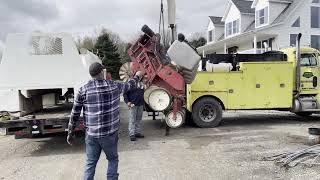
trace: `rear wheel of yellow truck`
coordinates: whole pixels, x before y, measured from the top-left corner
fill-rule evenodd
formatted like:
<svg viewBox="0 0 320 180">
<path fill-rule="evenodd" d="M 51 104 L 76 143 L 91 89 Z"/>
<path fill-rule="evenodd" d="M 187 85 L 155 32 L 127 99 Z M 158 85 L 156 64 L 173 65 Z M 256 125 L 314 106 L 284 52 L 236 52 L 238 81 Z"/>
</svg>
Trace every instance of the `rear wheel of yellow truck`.
<svg viewBox="0 0 320 180">
<path fill-rule="evenodd" d="M 206 128 L 215 127 L 219 125 L 222 119 L 222 107 L 220 103 L 216 100 L 214 98 L 208 97 L 204 97 L 197 101 L 194 105 L 192 111 L 193 120 L 196 125 L 202 128 Z"/>
</svg>

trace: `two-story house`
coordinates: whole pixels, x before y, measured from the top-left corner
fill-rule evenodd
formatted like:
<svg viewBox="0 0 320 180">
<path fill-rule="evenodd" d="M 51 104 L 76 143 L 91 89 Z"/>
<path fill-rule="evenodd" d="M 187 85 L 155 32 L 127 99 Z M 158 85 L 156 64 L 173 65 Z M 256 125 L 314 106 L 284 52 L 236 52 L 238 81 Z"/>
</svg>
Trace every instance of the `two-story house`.
<svg viewBox="0 0 320 180">
<path fill-rule="evenodd" d="M 320 49 L 320 0 L 256 0 L 252 1 L 244 0 L 229 0 L 228 3 L 227 9 L 222 17 L 216 17 L 210 16 L 207 32 L 207 45 L 198 48 L 198 51 L 204 54 L 220 53 L 261 53 L 267 50 L 278 50 L 284 47 L 294 46 L 296 42 L 296 37 L 298 33 L 302 33 L 303 35 L 301 43 L 306 46 L 310 46 L 314 48 Z"/>
</svg>

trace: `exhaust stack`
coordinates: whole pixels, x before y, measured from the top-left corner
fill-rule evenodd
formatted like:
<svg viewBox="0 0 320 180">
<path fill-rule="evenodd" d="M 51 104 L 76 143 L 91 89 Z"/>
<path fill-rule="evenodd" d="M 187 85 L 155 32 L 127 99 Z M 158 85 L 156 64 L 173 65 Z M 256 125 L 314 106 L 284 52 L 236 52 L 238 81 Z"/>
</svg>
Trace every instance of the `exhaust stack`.
<svg viewBox="0 0 320 180">
<path fill-rule="evenodd" d="M 300 91 L 301 85 L 301 48 L 300 50 L 301 46 L 301 39 L 302 35 L 303 34 L 299 33 L 296 40 L 296 64 L 297 62 L 296 67 L 296 88 L 297 96 L 299 95 L 301 90 Z"/>
</svg>

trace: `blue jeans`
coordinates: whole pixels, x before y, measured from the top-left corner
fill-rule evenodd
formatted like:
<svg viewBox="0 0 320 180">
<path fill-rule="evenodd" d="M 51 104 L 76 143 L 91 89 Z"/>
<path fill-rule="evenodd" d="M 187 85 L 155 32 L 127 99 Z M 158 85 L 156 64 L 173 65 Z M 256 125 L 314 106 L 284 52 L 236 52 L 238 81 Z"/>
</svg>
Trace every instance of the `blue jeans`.
<svg viewBox="0 0 320 180">
<path fill-rule="evenodd" d="M 135 106 L 131 108 L 130 107 L 129 114 L 129 136 L 135 136 L 133 135 L 137 134 L 141 133 L 141 123 L 143 112 L 143 106 Z"/>
<path fill-rule="evenodd" d="M 94 138 L 87 135 L 86 136 L 86 151 L 87 159 L 86 163 L 84 176 L 84 180 L 93 180 L 94 178 L 96 166 L 100 156 L 102 149 L 106 155 L 108 162 L 107 176 L 107 180 L 118 180 L 118 161 L 119 163 L 118 156 L 118 132 L 115 133 L 105 137 L 99 138 Z"/>
</svg>

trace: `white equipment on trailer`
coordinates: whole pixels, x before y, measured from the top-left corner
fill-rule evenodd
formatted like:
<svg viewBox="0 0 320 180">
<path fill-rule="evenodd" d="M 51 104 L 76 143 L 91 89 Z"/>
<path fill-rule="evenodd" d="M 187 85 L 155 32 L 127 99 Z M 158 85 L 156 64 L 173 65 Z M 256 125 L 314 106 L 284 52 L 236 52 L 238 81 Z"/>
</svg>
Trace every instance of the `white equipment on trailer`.
<svg viewBox="0 0 320 180">
<path fill-rule="evenodd" d="M 31 33 L 29 34 L 9 34 L 6 41 L 5 48 L 2 59 L 0 63 L 0 111 L 14 111 L 19 112 L 23 115 L 42 109 L 42 104 L 47 103 L 52 104 L 56 99 L 54 95 L 64 95 L 73 88 L 76 93 L 78 88 L 90 79 L 88 71 L 89 66 L 94 62 L 102 62 L 99 58 L 88 51 L 81 50 L 83 54 L 79 55 L 79 52 L 71 35 L 66 33 L 47 34 L 45 33 Z M 51 93 L 51 96 L 46 95 Z M 44 103 L 42 97 L 44 97 Z"/>
<path fill-rule="evenodd" d="M 0 62 L 0 114 L 2 110 L 6 114 L 10 113 L 11 119 L 9 120 L 0 121 L 0 128 L 6 128 L 8 134 L 14 134 L 16 138 L 31 137 L 37 134 L 46 134 L 66 131 L 68 124 L 72 103 L 67 100 L 77 93 L 78 89 L 91 78 L 88 72 L 89 67 L 93 62 L 102 62 L 98 57 L 87 50 L 81 48 L 80 54 L 71 35 L 66 33 L 57 33 L 53 34 L 41 33 L 30 33 L 28 34 L 9 34 L 7 38 L 5 48 L 2 59 Z M 83 130 L 85 127 L 82 118 L 76 130 Z M 63 95 L 66 100 L 60 99 Z"/>
</svg>

